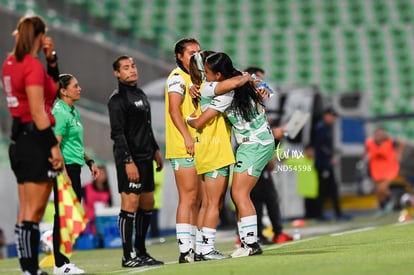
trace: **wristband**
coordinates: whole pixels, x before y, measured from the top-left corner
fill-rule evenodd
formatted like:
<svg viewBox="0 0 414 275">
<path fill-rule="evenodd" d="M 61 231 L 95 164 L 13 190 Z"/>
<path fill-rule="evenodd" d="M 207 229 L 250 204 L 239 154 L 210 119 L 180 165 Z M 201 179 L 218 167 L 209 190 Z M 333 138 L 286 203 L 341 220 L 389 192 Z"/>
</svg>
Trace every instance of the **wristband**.
<svg viewBox="0 0 414 275">
<path fill-rule="evenodd" d="M 49 127 L 43 130 L 40 130 L 38 131 L 41 142 L 46 145 L 49 149 L 58 144 L 58 140 L 57 140 L 55 135 L 53 131 L 51 126 L 49 126 Z"/>
<path fill-rule="evenodd" d="M 51 66 L 49 62 L 47 65 L 47 74 L 51 77 L 52 77 L 55 82 L 58 82 L 59 80 L 59 70 L 58 65 L 57 63 L 53 63 L 56 65 L 53 67 Z"/>
<path fill-rule="evenodd" d="M 187 123 L 191 120 L 193 120 L 197 119 L 197 117 L 193 117 L 190 115 L 188 116 L 187 116 L 185 120 L 187 124 L 189 124 Z"/>
<path fill-rule="evenodd" d="M 93 159 L 90 159 L 86 161 L 86 163 L 90 170 L 92 170 L 92 164 L 94 164 L 95 163 Z"/>
<path fill-rule="evenodd" d="M 46 59 L 48 63 L 56 63 L 58 59 L 56 52 L 57 51 L 53 51 L 52 54 L 52 58 L 50 59 Z"/>
</svg>

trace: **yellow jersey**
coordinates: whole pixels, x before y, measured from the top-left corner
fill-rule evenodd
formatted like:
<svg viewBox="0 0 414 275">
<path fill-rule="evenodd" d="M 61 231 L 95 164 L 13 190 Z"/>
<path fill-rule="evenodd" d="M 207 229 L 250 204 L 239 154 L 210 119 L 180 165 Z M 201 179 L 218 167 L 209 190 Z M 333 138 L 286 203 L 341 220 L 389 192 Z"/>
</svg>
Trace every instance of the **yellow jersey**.
<svg viewBox="0 0 414 275">
<path fill-rule="evenodd" d="M 224 113 L 221 112 L 207 123 L 204 128 L 196 132 L 195 155 L 195 165 L 198 174 L 203 174 L 235 163 L 235 159 L 232 147 L 230 135 L 231 133 L 231 126 L 227 121 Z M 205 110 L 208 108 L 212 108 L 219 111 L 215 106 L 211 105 L 213 98 L 218 101 L 226 95 L 216 96 L 211 95 L 207 96 L 202 92 L 205 90 L 205 83 L 203 83 L 200 88 L 201 96 L 200 105 L 201 103 L 201 110 Z"/>
<path fill-rule="evenodd" d="M 165 124 L 165 131 L 166 159 L 177 158 L 188 158 L 189 156 L 186 149 L 183 136 L 175 126 L 169 113 L 169 93 L 177 93 L 182 95 L 182 102 L 180 106 L 180 110 L 184 121 L 185 117 L 194 112 L 196 109 L 192 102 L 192 99 L 188 92 L 188 90 L 191 84 L 191 79 L 189 75 L 181 69 L 177 67 L 177 68 L 173 70 L 167 78 L 165 90 L 165 117 L 166 115 Z M 187 125 L 187 130 L 193 138 L 196 130 Z"/>
</svg>

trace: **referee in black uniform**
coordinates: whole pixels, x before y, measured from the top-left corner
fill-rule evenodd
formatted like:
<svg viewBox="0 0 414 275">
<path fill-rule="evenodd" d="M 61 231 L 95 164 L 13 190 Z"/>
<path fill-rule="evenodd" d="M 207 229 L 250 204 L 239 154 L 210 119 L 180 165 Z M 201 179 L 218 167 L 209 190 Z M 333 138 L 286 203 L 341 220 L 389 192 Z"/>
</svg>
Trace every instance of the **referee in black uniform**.
<svg viewBox="0 0 414 275">
<path fill-rule="evenodd" d="M 157 170 L 162 170 L 163 162 L 159 148 L 155 140 L 151 124 L 151 113 L 149 101 L 143 91 L 137 87 L 138 71 L 132 58 L 128 56 L 120 56 L 113 62 L 113 71 L 118 80 L 118 88 L 111 95 L 108 103 L 111 131 L 111 138 L 114 142 L 113 151 L 117 171 L 118 191 L 121 195 L 121 208 L 118 219 L 118 225 L 122 241 L 123 250 L 122 267 L 137 267 L 145 265 L 160 265 L 164 263 L 156 260 L 147 253 L 145 245 L 145 238 L 150 222 L 154 205 L 154 188 L 153 159 L 157 164 Z M 131 242 L 135 223 L 135 245 Z"/>
</svg>

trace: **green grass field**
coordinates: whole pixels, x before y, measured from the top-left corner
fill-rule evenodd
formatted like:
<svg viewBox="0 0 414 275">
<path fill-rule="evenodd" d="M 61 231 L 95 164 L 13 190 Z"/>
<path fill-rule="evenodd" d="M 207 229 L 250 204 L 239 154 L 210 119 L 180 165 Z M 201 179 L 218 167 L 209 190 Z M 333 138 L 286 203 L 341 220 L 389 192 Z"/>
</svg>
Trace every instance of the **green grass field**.
<svg viewBox="0 0 414 275">
<path fill-rule="evenodd" d="M 414 274 L 414 222 L 396 223 L 398 215 L 394 214 L 384 218 L 369 217 L 355 219 L 351 222 L 335 224 L 337 223 L 311 224 L 302 232 L 316 232 L 306 234 L 302 240 L 280 245 L 263 246 L 264 251 L 263 255 L 217 261 L 201 262 L 189 264 L 177 264 L 178 250 L 174 236 L 169 237 L 165 244 L 152 245 L 148 247 L 149 252 L 157 258 L 166 262 L 164 266 L 153 268 L 147 268 L 125 269 L 120 267 L 121 249 L 104 249 L 84 251 L 75 251 L 71 260 L 90 274 L 134 274 L 143 272 L 147 274 L 241 274 L 252 274 L 256 275 L 273 274 L 403 274 Z M 21 274 L 18 268 L 18 262 L 16 258 L 0 261 L 0 274 Z M 234 247 L 234 237 L 231 241 L 221 242 L 216 245 L 222 252 L 230 254 Z M 48 267 L 43 269 L 52 274 L 52 268 Z M 331 233 L 321 233 L 325 229 Z"/>
</svg>

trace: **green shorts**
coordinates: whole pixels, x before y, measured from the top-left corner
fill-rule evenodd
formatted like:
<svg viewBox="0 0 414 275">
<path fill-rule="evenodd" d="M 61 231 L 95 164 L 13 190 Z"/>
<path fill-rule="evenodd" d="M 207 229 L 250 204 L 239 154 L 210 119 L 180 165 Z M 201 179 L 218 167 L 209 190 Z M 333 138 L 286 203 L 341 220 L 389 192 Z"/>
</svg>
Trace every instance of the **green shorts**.
<svg viewBox="0 0 414 275">
<path fill-rule="evenodd" d="M 204 176 L 206 177 L 215 178 L 213 179 L 217 178 L 218 174 L 222 175 L 224 177 L 228 177 L 229 175 L 229 166 L 227 166 L 205 173 Z"/>
<path fill-rule="evenodd" d="M 241 144 L 238 148 L 236 154 L 236 162 L 234 166 L 234 172 L 241 173 L 248 169 L 248 174 L 255 177 L 260 177 L 262 171 L 271 159 L 274 153 L 275 147 L 274 141 L 273 143 L 267 145 L 263 145 L 259 143 L 247 144 Z"/>
<path fill-rule="evenodd" d="M 188 168 L 196 166 L 195 165 L 194 158 L 190 157 L 191 158 L 174 158 L 170 159 L 170 161 L 171 165 L 174 170 L 179 170 L 180 167 Z"/>
</svg>

